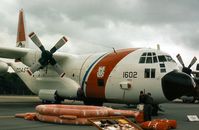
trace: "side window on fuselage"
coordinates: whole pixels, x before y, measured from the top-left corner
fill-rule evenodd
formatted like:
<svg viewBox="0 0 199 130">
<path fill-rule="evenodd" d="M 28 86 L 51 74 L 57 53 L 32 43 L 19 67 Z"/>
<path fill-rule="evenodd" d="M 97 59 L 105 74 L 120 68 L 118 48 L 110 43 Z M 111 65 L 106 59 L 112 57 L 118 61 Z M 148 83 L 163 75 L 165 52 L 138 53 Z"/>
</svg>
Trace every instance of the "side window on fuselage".
<svg viewBox="0 0 199 130">
<path fill-rule="evenodd" d="M 148 69 L 145 69 L 144 77 L 146 78 L 150 78 L 150 69 L 146 68 Z"/>
<path fill-rule="evenodd" d="M 151 78 L 155 78 L 155 69 L 151 69 Z"/>
<path fill-rule="evenodd" d="M 99 87 L 104 87 L 105 83 L 104 85 L 104 80 L 102 79 L 97 79 L 97 83 Z"/>
<path fill-rule="evenodd" d="M 155 78 L 155 74 L 156 70 L 155 68 L 146 68 L 144 74 L 144 78 Z"/>
</svg>

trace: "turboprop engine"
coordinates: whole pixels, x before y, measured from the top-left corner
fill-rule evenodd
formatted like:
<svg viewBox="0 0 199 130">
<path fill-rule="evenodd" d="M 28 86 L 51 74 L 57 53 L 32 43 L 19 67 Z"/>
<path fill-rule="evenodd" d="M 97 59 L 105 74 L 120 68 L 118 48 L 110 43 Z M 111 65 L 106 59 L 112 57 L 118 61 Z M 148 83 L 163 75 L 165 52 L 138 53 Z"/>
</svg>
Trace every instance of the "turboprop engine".
<svg viewBox="0 0 199 130">
<path fill-rule="evenodd" d="M 0 74 L 3 73 L 7 72 L 8 70 L 8 64 L 2 61 L 0 61 Z"/>
</svg>

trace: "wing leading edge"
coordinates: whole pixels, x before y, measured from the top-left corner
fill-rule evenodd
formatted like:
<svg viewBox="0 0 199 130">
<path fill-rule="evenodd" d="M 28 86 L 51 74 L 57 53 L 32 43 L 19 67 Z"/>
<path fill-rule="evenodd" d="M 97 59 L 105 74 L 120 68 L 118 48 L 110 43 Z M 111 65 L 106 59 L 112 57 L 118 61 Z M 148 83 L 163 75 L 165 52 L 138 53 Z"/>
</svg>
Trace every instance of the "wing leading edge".
<svg viewBox="0 0 199 130">
<path fill-rule="evenodd" d="M 25 56 L 31 49 L 25 48 L 20 48 L 14 47 L 16 48 L 6 47 L 0 47 L 0 57 L 2 58 L 17 59 Z"/>
</svg>

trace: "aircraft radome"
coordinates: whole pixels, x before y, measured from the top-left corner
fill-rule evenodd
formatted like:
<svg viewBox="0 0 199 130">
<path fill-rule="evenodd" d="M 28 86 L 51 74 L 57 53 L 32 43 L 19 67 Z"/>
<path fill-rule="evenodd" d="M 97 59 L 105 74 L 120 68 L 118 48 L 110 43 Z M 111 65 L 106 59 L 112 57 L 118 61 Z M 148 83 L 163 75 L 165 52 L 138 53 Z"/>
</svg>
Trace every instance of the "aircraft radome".
<svg viewBox="0 0 199 130">
<path fill-rule="evenodd" d="M 15 59 L 15 62 L 9 64 L 17 74 L 24 82 L 32 92 L 38 95 L 41 100 L 46 101 L 60 102 L 65 99 L 79 100 L 83 100 L 85 104 L 100 105 L 104 102 L 112 102 L 130 104 L 139 102 L 139 95 L 140 91 L 151 92 L 154 100 L 157 103 L 167 102 L 168 100 L 172 100 L 186 94 L 195 87 L 195 83 L 191 77 L 185 73 L 179 71 L 176 63 L 169 54 L 163 52 L 157 49 L 141 48 L 132 48 L 110 51 L 112 52 L 83 55 L 74 55 L 66 53 L 60 53 L 56 51 L 63 46 L 68 40 L 64 37 L 61 38 L 50 51 L 46 50 L 34 32 L 29 35 L 33 42 L 38 46 L 40 50 L 38 50 L 27 48 L 27 42 L 24 24 L 23 10 L 21 10 L 19 16 L 17 40 L 16 48 L 0 47 L 0 57 Z"/>
</svg>

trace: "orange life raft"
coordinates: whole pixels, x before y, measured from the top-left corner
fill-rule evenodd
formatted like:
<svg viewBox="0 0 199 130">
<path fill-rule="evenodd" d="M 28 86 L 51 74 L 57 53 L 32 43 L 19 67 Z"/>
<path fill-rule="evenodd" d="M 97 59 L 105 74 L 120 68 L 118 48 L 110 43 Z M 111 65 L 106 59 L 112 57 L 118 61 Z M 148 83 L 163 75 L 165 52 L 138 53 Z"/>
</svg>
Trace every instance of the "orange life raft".
<svg viewBox="0 0 199 130">
<path fill-rule="evenodd" d="M 48 122 L 66 124 L 73 124 L 90 125 L 90 123 L 87 119 L 89 118 L 100 117 L 119 116 L 132 117 L 136 118 L 135 119 L 138 123 L 143 122 L 143 113 L 138 111 L 126 110 L 115 110 L 111 108 L 107 107 L 92 106 L 74 105 L 38 105 L 36 108 L 36 113 L 32 113 L 20 114 L 16 114 L 16 117 L 23 117 L 32 120 L 30 119 L 34 120 L 37 119 L 44 122 Z"/>
</svg>

